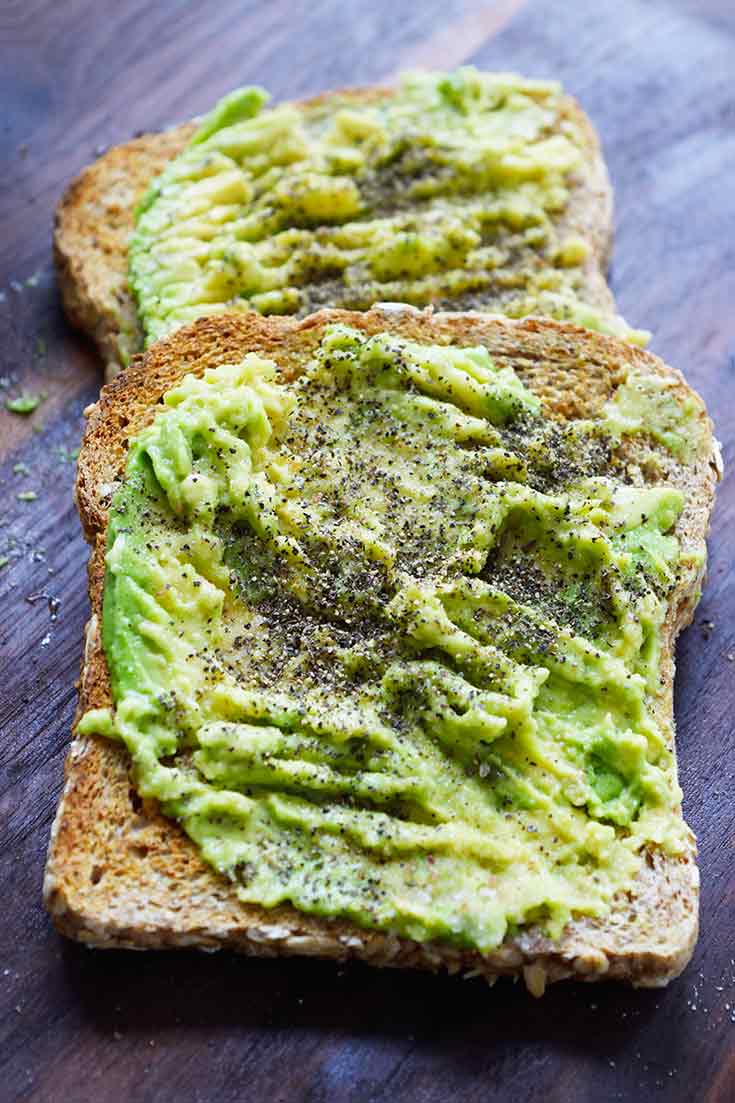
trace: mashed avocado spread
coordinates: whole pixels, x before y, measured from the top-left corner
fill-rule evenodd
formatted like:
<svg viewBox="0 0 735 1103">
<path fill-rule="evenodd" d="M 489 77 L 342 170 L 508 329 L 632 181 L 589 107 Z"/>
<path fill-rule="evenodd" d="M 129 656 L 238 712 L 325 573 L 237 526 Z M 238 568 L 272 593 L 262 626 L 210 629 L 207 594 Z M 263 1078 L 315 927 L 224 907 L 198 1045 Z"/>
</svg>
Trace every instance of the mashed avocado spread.
<svg viewBox="0 0 735 1103">
<path fill-rule="evenodd" d="M 254 355 L 183 380 L 166 394 L 156 419 L 131 442 L 125 478 L 114 496 L 109 519 L 102 625 L 115 709 L 88 711 L 79 729 L 122 738 L 132 757 L 137 789 L 178 820 L 212 866 L 230 879 L 242 900 L 270 906 L 289 901 L 298 908 L 423 940 L 437 937 L 487 952 L 521 924 L 538 922 L 554 936 L 573 915 L 604 915 L 614 894 L 632 883 L 647 843 L 677 854 L 686 841 L 670 740 L 652 708 L 660 682 L 659 633 L 683 557 L 671 532 L 684 502 L 678 489 L 632 486 L 616 475 L 609 418 L 555 423 L 509 365 L 498 367 L 483 347 L 428 346 L 332 324 L 298 380 L 284 383 L 274 363 Z"/>
<path fill-rule="evenodd" d="M 565 225 L 571 189 L 589 173 L 590 143 L 557 84 L 463 68 L 451 74 L 405 74 L 395 94 L 378 90 L 366 96 L 338 94 L 305 105 L 287 104 L 264 111 L 267 95 L 257 87 L 230 93 L 205 119 L 188 146 L 154 182 L 140 206 L 129 252 L 130 279 L 147 343 L 200 316 L 237 310 L 304 315 L 323 306 L 361 309 L 388 300 L 453 309 L 481 309 L 519 317 L 534 313 L 567 319 L 641 343 L 647 336 L 584 301 L 584 270 L 590 243 Z"/>
</svg>

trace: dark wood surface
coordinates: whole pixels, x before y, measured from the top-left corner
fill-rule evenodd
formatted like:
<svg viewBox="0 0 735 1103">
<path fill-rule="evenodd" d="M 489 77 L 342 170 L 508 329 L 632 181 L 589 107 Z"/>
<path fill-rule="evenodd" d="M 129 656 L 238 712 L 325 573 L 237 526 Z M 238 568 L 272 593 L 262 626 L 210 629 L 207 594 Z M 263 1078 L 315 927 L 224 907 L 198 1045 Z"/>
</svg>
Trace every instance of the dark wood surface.
<svg viewBox="0 0 735 1103">
<path fill-rule="evenodd" d="M 492 3 L 321 0 L 217 3 L 69 0 L 4 0 L 0 7 L 0 372 L 6 395 L 43 389 L 49 396 L 29 419 L 0 411 L 1 554 L 10 560 L 0 572 L 0 1099 L 51 1101 L 308 1101 L 312 1103 L 444 1103 L 451 1100 L 690 1100 L 725 1103 L 735 1100 L 735 755 L 734 751 L 735 599 L 732 570 L 735 489 L 730 478 L 721 487 L 710 544 L 710 578 L 696 620 L 680 641 L 677 683 L 678 742 L 687 817 L 700 838 L 703 931 L 693 962 L 681 979 L 662 992 L 561 985 L 536 1002 L 508 981 L 489 990 L 481 983 L 310 962 L 257 962 L 223 955 L 95 953 L 61 940 L 52 930 L 40 902 L 45 845 L 61 781 L 86 611 L 85 550 L 70 495 L 83 409 L 99 390 L 98 364 L 90 347 L 64 325 L 53 277 L 50 248 L 52 209 L 71 176 L 106 146 L 207 109 L 219 94 L 240 83 L 260 81 L 279 99 L 379 79 L 411 65 L 446 66 L 467 62 L 559 78 L 580 98 L 602 135 L 617 195 L 617 234 L 612 280 L 627 318 L 654 331 L 653 349 L 683 370 L 710 403 L 729 466 L 735 460 L 735 7 L 730 0 L 622 0 L 599 2 L 496 0 Z"/>
</svg>

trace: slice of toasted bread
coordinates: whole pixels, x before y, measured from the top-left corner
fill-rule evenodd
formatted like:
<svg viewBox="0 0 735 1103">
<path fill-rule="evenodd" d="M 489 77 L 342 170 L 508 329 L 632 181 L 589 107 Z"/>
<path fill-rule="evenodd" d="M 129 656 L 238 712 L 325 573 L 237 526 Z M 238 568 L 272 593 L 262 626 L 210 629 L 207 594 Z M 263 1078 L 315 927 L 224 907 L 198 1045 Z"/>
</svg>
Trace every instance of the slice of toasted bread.
<svg viewBox="0 0 735 1103">
<path fill-rule="evenodd" d="M 105 363 L 107 379 L 113 377 L 144 344 L 128 280 L 128 241 L 134 226 L 134 210 L 152 180 L 162 171 L 168 161 L 184 149 L 196 126 L 186 123 L 160 134 L 148 134 L 110 150 L 87 168 L 71 183 L 58 205 L 55 223 L 54 252 L 63 305 L 71 323 L 93 338 Z M 560 102 L 558 123 L 572 121 L 584 145 L 584 167 L 570 182 L 570 199 L 558 225 L 560 235 L 581 237 L 589 247 L 578 298 L 606 315 L 614 316 L 616 307 L 605 277 L 612 240 L 612 190 L 596 132 L 591 122 L 574 99 L 565 95 Z M 327 93 L 302 102 L 300 106 L 315 107 L 335 96 L 357 104 L 386 96 L 386 89 L 370 88 Z"/>
<path fill-rule="evenodd" d="M 131 784 L 128 753 L 116 742 L 76 733 L 68 756 L 64 791 L 52 831 L 44 887 L 45 901 L 60 932 L 94 947 L 227 947 L 253 955 L 307 954 L 337 959 L 359 958 L 375 964 L 474 972 L 490 980 L 500 975 L 523 974 L 530 990 L 539 995 L 548 981 L 574 976 L 587 980 L 622 979 L 641 986 L 660 986 L 679 973 L 690 957 L 698 929 L 698 876 L 693 835 L 685 856 L 676 860 L 653 846 L 647 852 L 632 891 L 620 894 L 606 919 L 575 919 L 554 942 L 537 927 L 524 928 L 486 956 L 437 942 L 418 943 L 342 921 L 318 918 L 285 906 L 271 910 L 241 903 L 230 884 L 205 864 L 190 839 L 151 802 L 141 802 Z M 704 405 L 678 373 L 653 356 L 615 340 L 564 324 L 532 319 L 516 322 L 479 315 L 375 309 L 365 314 L 326 310 L 300 321 L 245 315 L 202 319 L 154 346 L 103 391 L 99 402 L 91 408 L 79 462 L 77 502 L 85 534 L 92 548 L 89 575 L 92 616 L 88 625 L 77 715 L 111 703 L 107 666 L 100 639 L 107 509 L 124 470 L 128 440 L 153 419 L 159 398 L 186 374 L 237 360 L 252 350 L 274 359 L 286 377 L 297 375 L 318 344 L 325 325 L 339 320 L 369 334 L 387 331 L 426 343 L 483 344 L 497 365 L 511 364 L 554 418 L 594 417 L 632 369 L 644 368 L 667 379 L 680 399 L 691 402 L 703 442 L 691 462 L 677 462 L 662 446 L 658 450 L 658 477 L 683 489 L 687 501 L 676 531 L 690 564 L 671 597 L 663 632 L 661 693 L 651 703 L 664 731 L 672 733 L 674 646 L 678 631 L 691 620 L 704 572 L 702 557 L 717 475 L 716 447 Z M 629 436 L 630 463 L 641 445 Z"/>
</svg>

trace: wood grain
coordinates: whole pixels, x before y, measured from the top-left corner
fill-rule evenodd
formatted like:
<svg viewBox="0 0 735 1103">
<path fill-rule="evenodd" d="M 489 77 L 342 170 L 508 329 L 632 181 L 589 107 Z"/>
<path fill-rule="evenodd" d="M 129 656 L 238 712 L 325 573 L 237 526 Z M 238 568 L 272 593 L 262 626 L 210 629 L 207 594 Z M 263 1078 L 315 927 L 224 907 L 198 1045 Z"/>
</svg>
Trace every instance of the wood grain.
<svg viewBox="0 0 735 1103">
<path fill-rule="evenodd" d="M 0 412 L 0 474 L 3 496 L 0 554 L 10 560 L 0 571 L 0 889 L 5 913 L 0 935 L 0 1099 L 11 1101 L 282 1101 L 286 1103 L 370 1103 L 520 1100 L 572 1103 L 653 1098 L 730 1103 L 735 1096 L 735 1004 L 734 755 L 735 594 L 731 567 L 735 490 L 729 476 L 721 488 L 712 534 L 710 578 L 696 622 L 680 641 L 677 689 L 678 742 L 687 816 L 699 836 L 702 873 L 702 935 L 693 963 L 682 978 L 662 993 L 565 986 L 535 1003 L 520 988 L 302 962 L 256 962 L 223 956 L 93 954 L 55 936 L 39 903 L 44 851 L 62 774 L 86 609 L 83 545 L 70 497 L 82 409 L 98 392 L 98 366 L 90 349 L 62 321 L 49 261 L 52 209 L 68 179 L 102 147 L 206 109 L 224 90 L 249 80 L 266 84 L 277 98 L 301 96 L 325 87 L 378 80 L 410 64 L 477 64 L 560 78 L 580 98 L 601 132 L 617 194 L 618 232 L 612 279 L 622 310 L 634 323 L 654 330 L 653 348 L 685 372 L 711 405 L 729 466 L 734 463 L 733 388 L 735 381 L 735 109 L 732 93 L 735 11 L 729 0 L 619 0 L 614 4 L 503 0 L 491 3 L 310 0 L 188 2 L 6 0 L 0 7 L 0 157 L 0 375 L 7 395 L 44 390 L 49 396 L 29 419 Z M 37 500 L 20 502 L 16 495 L 31 488 Z"/>
</svg>

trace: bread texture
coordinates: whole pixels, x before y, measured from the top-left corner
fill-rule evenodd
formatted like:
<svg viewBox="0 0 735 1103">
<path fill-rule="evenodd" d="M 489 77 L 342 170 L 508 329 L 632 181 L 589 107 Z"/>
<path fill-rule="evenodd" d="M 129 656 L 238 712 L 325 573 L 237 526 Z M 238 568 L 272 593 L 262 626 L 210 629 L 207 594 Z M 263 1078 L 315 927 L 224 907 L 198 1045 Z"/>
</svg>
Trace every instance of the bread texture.
<svg viewBox="0 0 735 1103">
<path fill-rule="evenodd" d="M 698 931 L 698 876 L 694 838 L 690 832 L 687 853 L 677 860 L 651 845 L 632 890 L 620 894 L 607 918 L 573 920 L 555 942 L 533 925 L 507 939 L 487 956 L 434 941 L 419 943 L 343 921 L 315 917 L 286 906 L 270 909 L 241 903 L 229 883 L 206 864 L 184 832 L 150 801 L 140 801 L 130 780 L 128 752 L 114 741 L 75 733 L 67 759 L 65 785 L 52 831 L 44 885 L 45 902 L 59 931 L 92 947 L 232 949 L 255 956 L 301 955 L 476 974 L 492 982 L 500 975 L 523 975 L 532 994 L 541 995 L 546 983 L 574 976 L 585 981 L 616 979 L 647 987 L 661 986 L 677 975 L 689 960 Z M 703 553 L 718 472 L 716 446 L 704 405 L 678 372 L 639 349 L 567 324 L 535 319 L 520 322 L 479 314 L 441 314 L 404 308 L 366 312 L 322 311 L 301 320 L 239 315 L 204 318 L 154 345 L 102 391 L 99 402 L 90 408 L 78 467 L 77 504 L 90 551 L 89 582 L 92 613 L 87 629 L 77 714 L 112 703 L 107 668 L 100 638 L 107 512 L 112 495 L 123 475 L 128 441 L 155 417 L 160 397 L 187 374 L 237 360 L 251 350 L 276 360 L 285 378 L 296 377 L 313 352 L 327 323 L 342 322 L 369 334 L 386 331 L 427 344 L 484 344 L 497 366 L 511 365 L 541 400 L 547 414 L 558 419 L 594 416 L 636 366 L 665 377 L 680 397 L 693 403 L 704 441 L 694 462 L 680 463 L 661 447 L 659 477 L 685 491 L 686 505 L 676 528 L 683 552 Z M 677 634 L 692 618 L 705 570 L 693 565 L 672 594 L 663 631 L 661 690 L 651 704 L 672 740 L 674 649 Z M 625 457 L 635 462 L 636 439 L 628 437 Z"/>
<path fill-rule="evenodd" d="M 143 337 L 128 282 L 128 241 L 134 227 L 135 209 L 151 182 L 170 160 L 184 149 L 196 126 L 192 121 L 158 134 L 148 134 L 111 149 L 80 173 L 65 192 L 55 213 L 54 256 L 63 305 L 69 321 L 94 341 L 105 364 L 106 379 L 111 379 L 143 346 Z M 612 241 L 612 190 L 596 131 L 581 107 L 572 97 L 564 96 L 560 112 L 580 131 L 585 148 L 585 171 L 570 182 L 570 198 L 559 228 L 564 236 L 580 236 L 589 246 L 579 297 L 606 315 L 616 314 L 615 302 L 605 279 Z M 336 94 L 360 104 L 391 94 L 385 89 L 367 88 L 324 94 L 301 102 L 304 107 L 317 106 Z"/>
</svg>

